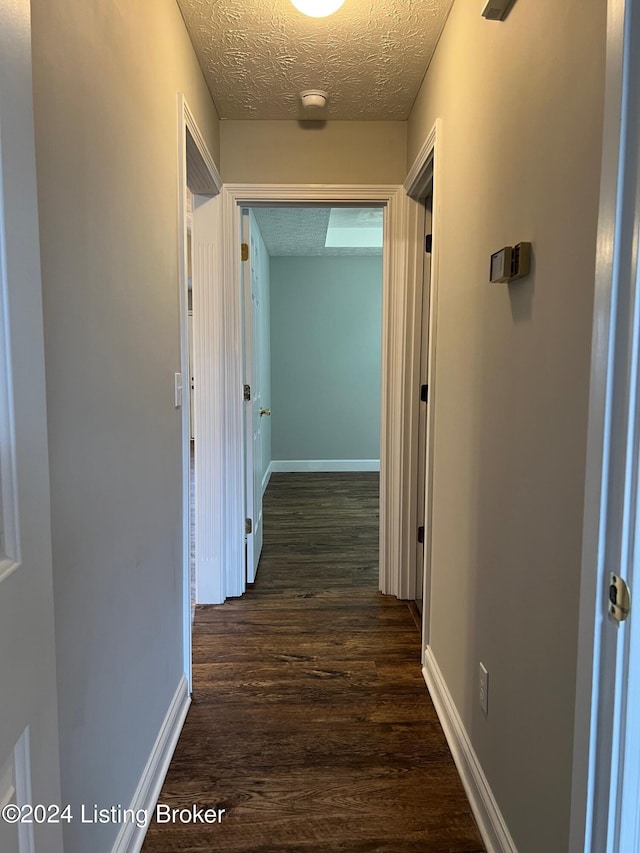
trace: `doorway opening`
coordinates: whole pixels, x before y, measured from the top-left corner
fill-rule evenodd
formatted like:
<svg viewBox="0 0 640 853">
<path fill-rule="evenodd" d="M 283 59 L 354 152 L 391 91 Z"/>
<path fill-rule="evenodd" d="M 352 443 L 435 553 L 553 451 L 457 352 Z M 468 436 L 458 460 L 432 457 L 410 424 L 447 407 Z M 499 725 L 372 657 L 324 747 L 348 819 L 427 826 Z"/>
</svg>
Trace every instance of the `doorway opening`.
<svg viewBox="0 0 640 853">
<path fill-rule="evenodd" d="M 401 560 L 401 535 L 402 493 L 407 478 L 403 431 L 404 391 L 402 382 L 405 344 L 404 331 L 406 307 L 406 258 L 403 239 L 403 196 L 401 187 L 350 185 L 328 186 L 302 185 L 255 185 L 227 184 L 223 190 L 225 335 L 224 384 L 229 393 L 224 412 L 225 462 L 227 467 L 224 494 L 225 519 L 224 538 L 226 550 L 220 597 L 211 603 L 221 603 L 226 597 L 242 595 L 246 588 L 245 545 L 249 522 L 246 513 L 246 470 L 245 461 L 246 403 L 243 399 L 244 371 L 244 315 L 242 268 L 242 209 L 264 207 L 383 207 L 382 355 L 380 457 L 379 590 L 406 599 L 405 565 Z"/>
<path fill-rule="evenodd" d="M 215 333 L 215 317 L 221 313 L 207 296 L 219 283 L 216 262 L 209 262 L 209 255 L 221 257 L 220 197 L 222 182 L 210 153 L 184 97 L 178 97 L 179 144 L 178 149 L 178 178 L 180 335 L 181 371 L 175 375 L 175 407 L 181 410 L 182 439 L 181 443 L 182 477 L 183 654 L 184 670 L 191 690 L 191 655 L 192 619 L 201 581 L 197 570 L 201 530 L 207 531 L 209 526 L 199 524 L 199 513 L 207 510 L 206 494 L 208 485 L 204 478 L 198 477 L 198 453 L 208 461 L 207 452 L 211 453 L 209 408 L 221 406 L 221 394 L 211 387 L 210 372 L 207 368 L 207 352 L 203 342 L 213 328 Z M 198 381 L 203 387 L 199 405 L 195 391 Z"/>
<path fill-rule="evenodd" d="M 434 420 L 437 391 L 436 378 L 438 279 L 439 250 L 438 243 L 439 204 L 438 199 L 440 155 L 438 146 L 441 135 L 439 119 L 433 127 L 411 168 L 404 185 L 407 196 L 406 220 L 407 252 L 407 351 L 405 385 L 406 389 L 407 435 L 406 457 L 408 461 L 406 511 L 403 516 L 403 541 L 408 545 L 402 556 L 408 567 L 408 598 L 415 600 L 415 618 L 421 629 L 423 663 L 429 646 L 431 587 L 431 532 L 433 477 L 435 450 Z"/>
<path fill-rule="evenodd" d="M 246 541 L 246 583 L 254 583 L 263 541 L 263 497 L 273 474 L 282 486 L 314 477 L 321 492 L 323 483 L 331 489 L 333 472 L 344 485 L 359 478 L 377 491 L 381 428 L 383 254 L 384 209 L 381 205 L 355 206 L 351 205 L 249 206 L 242 209 L 243 377 L 245 405 L 244 454 Z"/>
<path fill-rule="evenodd" d="M 428 489 L 428 416 L 429 394 L 429 325 L 431 277 L 433 180 L 431 179 L 422 203 L 424 210 L 424 241 L 422 287 L 419 296 L 419 342 L 418 381 L 419 391 L 417 443 L 417 486 L 416 490 L 417 512 L 417 524 L 415 566 L 415 603 L 418 614 L 417 622 L 422 633 L 422 621 L 424 613 L 424 600 L 425 590 L 424 577 L 425 555 L 430 535 L 427 523 Z"/>
</svg>

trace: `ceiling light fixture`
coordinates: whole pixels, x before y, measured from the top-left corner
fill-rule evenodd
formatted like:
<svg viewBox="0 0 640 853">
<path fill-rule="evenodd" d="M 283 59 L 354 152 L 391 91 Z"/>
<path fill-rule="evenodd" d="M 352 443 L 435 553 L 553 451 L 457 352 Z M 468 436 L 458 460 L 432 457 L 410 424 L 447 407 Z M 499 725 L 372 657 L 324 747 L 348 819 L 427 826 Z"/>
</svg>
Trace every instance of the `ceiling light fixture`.
<svg viewBox="0 0 640 853">
<path fill-rule="evenodd" d="M 343 4 L 345 0 L 291 0 L 294 7 L 304 14 L 308 16 L 319 18 L 328 16 L 336 12 Z"/>
</svg>

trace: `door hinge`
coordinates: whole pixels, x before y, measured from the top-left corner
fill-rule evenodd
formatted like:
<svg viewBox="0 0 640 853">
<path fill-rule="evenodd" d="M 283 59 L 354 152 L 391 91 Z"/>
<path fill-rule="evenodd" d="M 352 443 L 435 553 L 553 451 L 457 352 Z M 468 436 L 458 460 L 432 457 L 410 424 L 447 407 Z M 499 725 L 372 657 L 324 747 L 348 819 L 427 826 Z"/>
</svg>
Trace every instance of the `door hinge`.
<svg viewBox="0 0 640 853">
<path fill-rule="evenodd" d="M 251 386 L 247 384 L 244 384 L 243 389 L 243 400 L 246 401 L 250 401 L 251 399 Z"/>
<path fill-rule="evenodd" d="M 427 384 L 423 384 L 421 385 L 420 394 L 420 398 L 421 402 L 423 402 L 427 403 L 428 401 L 428 386 Z"/>
<path fill-rule="evenodd" d="M 250 518 L 246 518 L 245 521 L 245 535 L 248 535 L 252 533 L 252 519 Z"/>
<path fill-rule="evenodd" d="M 248 244 L 243 242 L 242 244 L 241 242 L 241 259 L 243 262 L 248 260 L 249 258 L 249 248 Z"/>
<path fill-rule="evenodd" d="M 431 255 L 432 251 L 432 234 L 429 234 L 425 236 L 425 252 Z"/>
<path fill-rule="evenodd" d="M 419 526 L 418 529 L 417 535 L 417 539 L 419 544 L 424 544 L 424 533 L 425 529 L 424 526 Z"/>
<path fill-rule="evenodd" d="M 630 612 L 631 607 L 630 594 L 629 588 L 624 580 L 613 573 L 609 574 L 609 583 L 608 598 L 609 602 L 608 607 L 610 616 L 615 620 L 619 622 L 626 620 Z"/>
</svg>

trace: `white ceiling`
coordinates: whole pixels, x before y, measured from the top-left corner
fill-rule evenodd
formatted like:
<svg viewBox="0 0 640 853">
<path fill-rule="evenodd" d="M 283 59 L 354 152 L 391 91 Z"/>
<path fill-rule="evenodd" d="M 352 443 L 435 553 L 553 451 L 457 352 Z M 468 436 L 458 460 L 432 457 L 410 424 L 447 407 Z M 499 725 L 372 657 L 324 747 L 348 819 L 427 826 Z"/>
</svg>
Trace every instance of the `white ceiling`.
<svg viewBox="0 0 640 853">
<path fill-rule="evenodd" d="M 177 0 L 221 119 L 307 119 L 311 117 L 341 120 L 406 120 L 444 24 L 453 0 L 346 0 L 342 8 L 327 18 L 310 18 L 298 12 L 288 0 Z M 329 92 L 329 103 L 324 110 L 302 110 L 298 95 L 304 89 L 320 89 Z"/>
<path fill-rule="evenodd" d="M 333 209 L 329 207 L 277 207 L 275 208 L 254 208 L 253 211 L 268 252 L 271 257 L 284 256 L 370 255 L 382 255 L 382 248 L 356 246 L 326 247 L 325 242 L 332 211 L 339 214 L 338 219 L 345 232 L 358 231 L 369 231 L 375 222 L 382 230 L 382 208 L 345 208 Z"/>
</svg>

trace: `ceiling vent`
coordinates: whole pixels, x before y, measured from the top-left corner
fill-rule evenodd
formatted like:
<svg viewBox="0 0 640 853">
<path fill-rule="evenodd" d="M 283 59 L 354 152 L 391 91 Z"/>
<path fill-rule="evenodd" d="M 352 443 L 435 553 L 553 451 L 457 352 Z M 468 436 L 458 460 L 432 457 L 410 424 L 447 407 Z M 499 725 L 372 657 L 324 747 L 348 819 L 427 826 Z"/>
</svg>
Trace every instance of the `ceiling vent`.
<svg viewBox="0 0 640 853">
<path fill-rule="evenodd" d="M 482 16 L 488 20 L 501 21 L 505 19 L 514 0 L 488 0 L 484 4 L 482 12 Z"/>
</svg>

